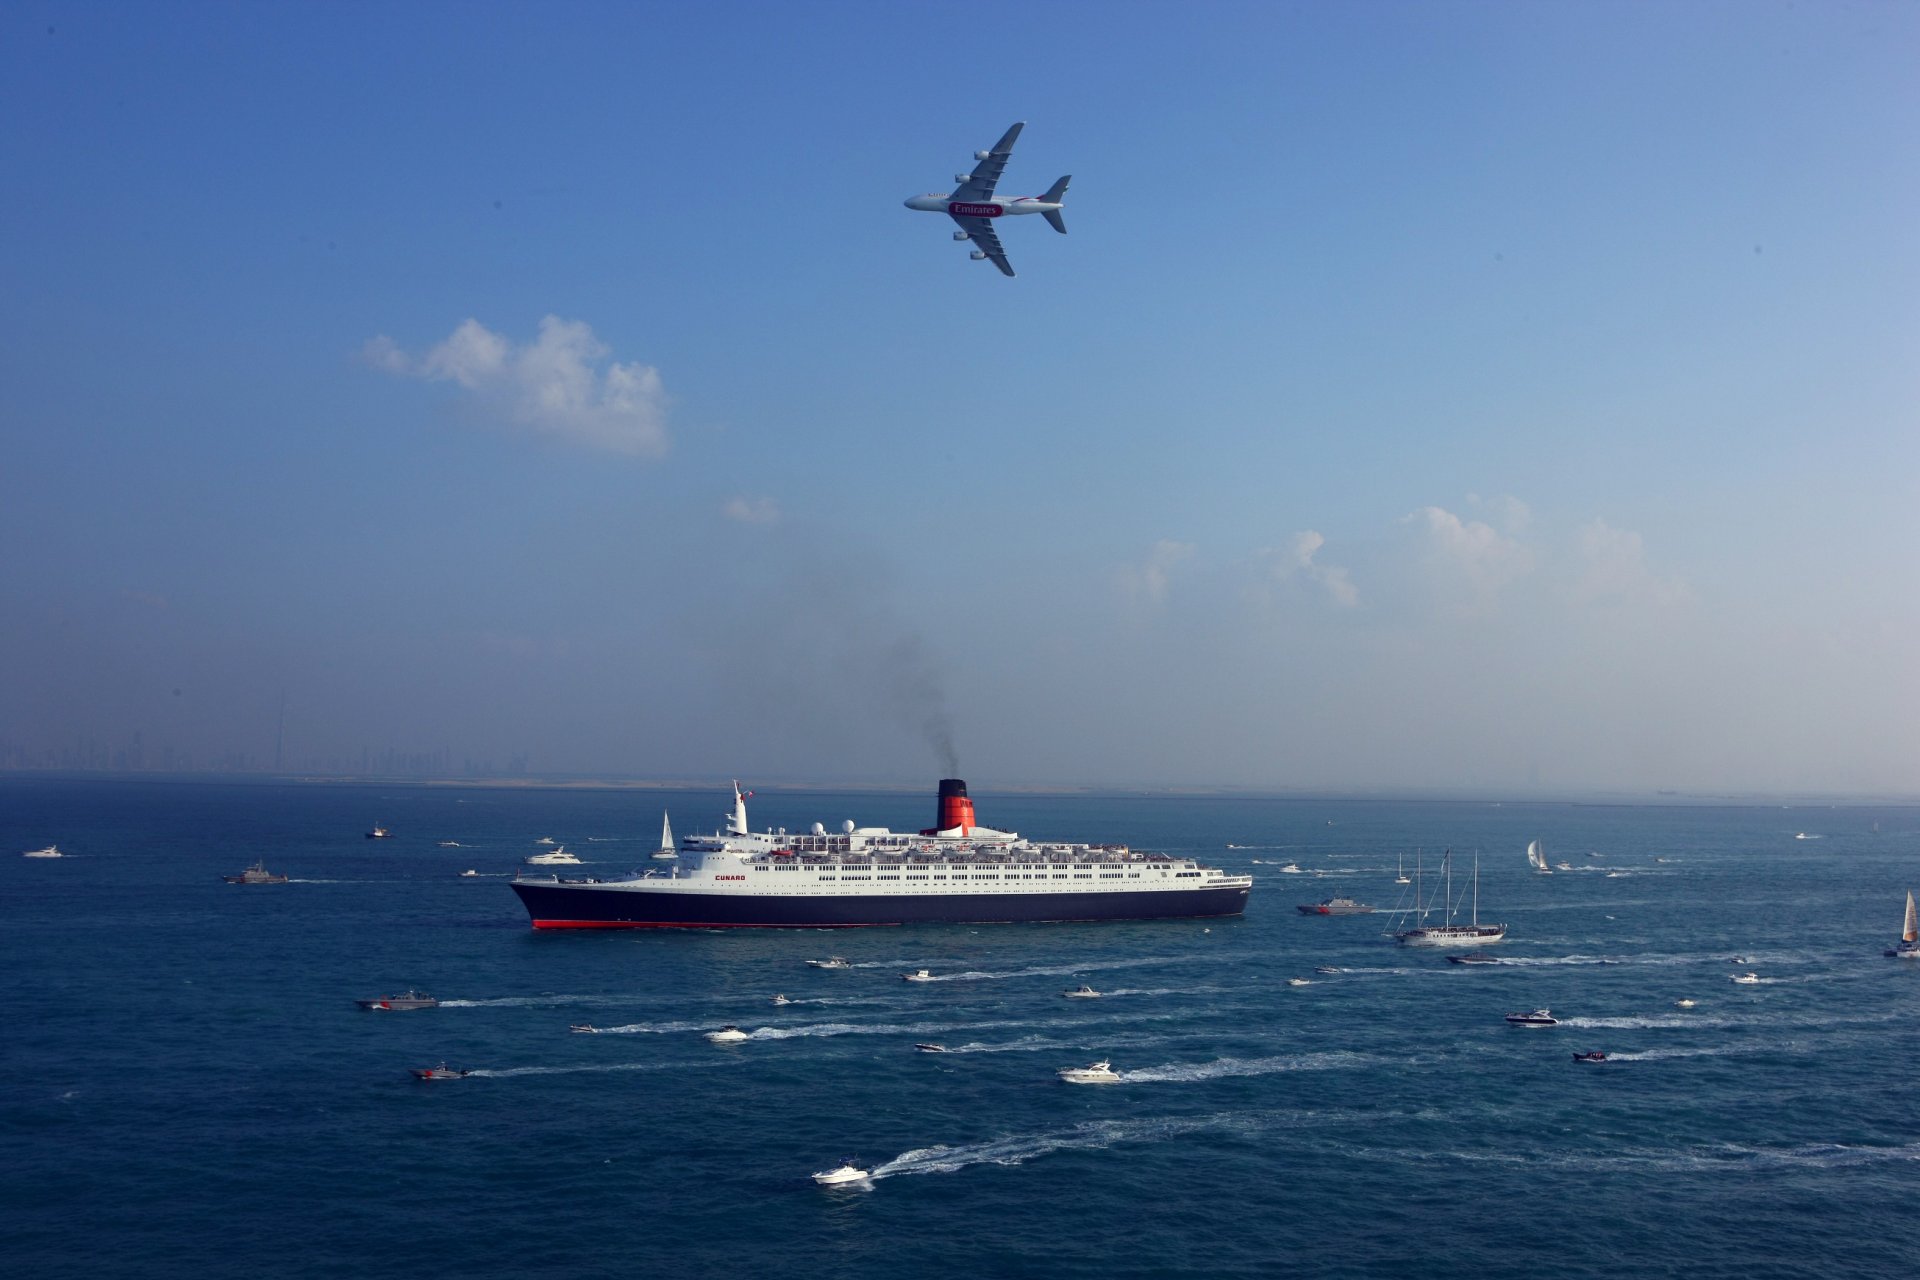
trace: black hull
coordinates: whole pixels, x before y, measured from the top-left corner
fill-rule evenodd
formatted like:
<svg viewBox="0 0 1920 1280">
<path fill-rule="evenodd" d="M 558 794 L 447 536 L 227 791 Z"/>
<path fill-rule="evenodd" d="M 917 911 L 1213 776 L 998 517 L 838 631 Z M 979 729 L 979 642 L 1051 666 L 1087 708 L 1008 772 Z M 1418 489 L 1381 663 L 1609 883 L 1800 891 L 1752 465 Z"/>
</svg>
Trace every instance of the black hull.
<svg viewBox="0 0 1920 1280">
<path fill-rule="evenodd" d="M 1141 920 L 1237 916 L 1244 912 L 1249 890 L 1242 886 L 1202 889 L 1014 894 L 851 896 L 635 891 L 602 885 L 517 882 L 513 884 L 536 929 L 647 928 L 836 928 L 941 923 L 1036 923 Z"/>
</svg>

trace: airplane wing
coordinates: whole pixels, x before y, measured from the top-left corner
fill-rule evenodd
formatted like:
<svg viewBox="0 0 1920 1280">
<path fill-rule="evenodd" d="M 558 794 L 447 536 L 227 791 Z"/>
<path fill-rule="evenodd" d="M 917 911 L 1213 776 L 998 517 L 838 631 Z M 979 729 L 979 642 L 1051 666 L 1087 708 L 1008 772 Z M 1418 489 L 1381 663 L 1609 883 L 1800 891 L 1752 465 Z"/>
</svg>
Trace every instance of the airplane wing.
<svg viewBox="0 0 1920 1280">
<path fill-rule="evenodd" d="M 1012 277 L 1015 273 L 1005 253 L 992 221 L 988 218 L 973 216 L 950 215 L 960 228 L 967 232 L 974 247 L 985 252 L 988 259 L 1006 275 Z"/>
<path fill-rule="evenodd" d="M 965 202 L 980 202 L 990 199 L 1009 160 L 1014 143 L 1024 126 L 1024 122 L 1017 122 L 1010 127 L 1003 136 L 976 165 L 966 181 L 951 194 L 951 200 Z"/>
</svg>

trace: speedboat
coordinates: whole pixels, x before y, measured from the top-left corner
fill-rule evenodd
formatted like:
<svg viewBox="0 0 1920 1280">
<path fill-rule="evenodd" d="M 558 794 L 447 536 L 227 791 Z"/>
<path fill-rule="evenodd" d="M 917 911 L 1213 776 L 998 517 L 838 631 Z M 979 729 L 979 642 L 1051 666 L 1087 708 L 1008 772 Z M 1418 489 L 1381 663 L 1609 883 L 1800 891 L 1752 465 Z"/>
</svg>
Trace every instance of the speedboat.
<svg viewBox="0 0 1920 1280">
<path fill-rule="evenodd" d="M 705 1037 L 711 1042 L 718 1044 L 743 1042 L 751 1038 L 748 1034 L 732 1024 L 728 1024 L 715 1031 L 705 1033 Z"/>
<path fill-rule="evenodd" d="M 1759 975 L 1753 972 L 1732 976 L 1731 981 L 1737 984 L 1746 985 L 1757 985 L 1760 981 Z"/>
<path fill-rule="evenodd" d="M 541 845 L 555 845 L 554 839 L 548 835 L 535 839 L 534 843 Z"/>
<path fill-rule="evenodd" d="M 1318 974 L 1328 975 L 1341 973 L 1340 969 L 1334 966 L 1321 965 L 1315 968 L 1314 972 Z"/>
<path fill-rule="evenodd" d="M 914 1044 L 914 1048 L 918 1051 L 929 1053 L 943 1053 L 947 1051 L 945 1047 L 939 1043 L 927 1042 L 922 1042 Z"/>
<path fill-rule="evenodd" d="M 264 861 L 258 861 L 239 873 L 222 877 L 225 882 L 231 884 L 284 884 L 288 882 L 287 875 L 269 872 L 264 866 Z"/>
<path fill-rule="evenodd" d="M 1310 980 L 1302 978 L 1294 977 L 1286 980 L 1288 986 L 1293 987 L 1303 987 L 1311 984 Z"/>
<path fill-rule="evenodd" d="M 1103 994 L 1087 985 L 1083 984 L 1076 988 L 1061 992 L 1064 998 L 1098 998 Z"/>
<path fill-rule="evenodd" d="M 1574 869 L 1571 863 L 1564 861 L 1554 863 L 1554 869 L 1562 871 L 1573 871 Z"/>
<path fill-rule="evenodd" d="M 458 841 L 450 840 L 444 840 L 437 843 L 439 847 L 445 848 L 450 847 L 462 847 Z"/>
<path fill-rule="evenodd" d="M 558 846 L 550 852 L 541 853 L 529 856 L 524 861 L 525 865 L 581 865 L 581 859 L 566 850 L 564 846 Z"/>
<path fill-rule="evenodd" d="M 1290 862 L 1277 868 L 1281 873 L 1294 874 L 1303 874 L 1302 870 L 1296 863 Z"/>
<path fill-rule="evenodd" d="M 793 1003 L 790 999 L 783 994 L 777 994 L 772 998 L 771 1003 L 776 1006 L 784 1006 Z"/>
<path fill-rule="evenodd" d="M 479 874 L 476 869 L 467 869 L 460 873 L 460 878 L 470 878 L 477 877 Z"/>
<path fill-rule="evenodd" d="M 1459 955 L 1450 955 L 1445 958 L 1451 963 L 1462 965 L 1490 965 L 1502 963 L 1498 957 L 1482 952 L 1471 952 Z"/>
<path fill-rule="evenodd" d="M 382 826 L 375 825 L 370 831 L 365 833 L 365 838 L 370 839 L 379 839 L 390 838 L 391 834 L 390 830 Z"/>
<path fill-rule="evenodd" d="M 1673 1002 L 1674 1007 L 1681 1009 L 1691 1009 L 1696 1007 L 1696 1002 L 1690 998 L 1682 998 Z"/>
<path fill-rule="evenodd" d="M 591 1024 L 587 1023 L 580 1024 L 571 1024 L 570 1031 L 574 1033 L 595 1034 L 599 1033 L 599 1029 Z"/>
<path fill-rule="evenodd" d="M 1539 1009 L 1534 1011 L 1505 1014 L 1505 1021 L 1511 1025 L 1527 1027 L 1552 1027 L 1558 1025 L 1558 1020 L 1546 1009 Z"/>
<path fill-rule="evenodd" d="M 837 956 L 831 956 L 824 960 L 807 960 L 806 964 L 812 967 L 824 969 L 847 969 L 851 967 L 850 962 L 843 957 Z"/>
<path fill-rule="evenodd" d="M 45 848 L 23 852 L 22 857 L 43 859 L 52 858 L 59 858 L 65 856 L 55 845 L 50 845 Z"/>
<path fill-rule="evenodd" d="M 1591 1063 L 1598 1063 L 1606 1061 L 1606 1054 L 1600 1050 L 1584 1053 L 1576 1053 L 1572 1055 L 1574 1062 Z"/>
<path fill-rule="evenodd" d="M 911 974 L 901 974 L 903 981 L 914 982 L 929 982 L 935 980 L 928 969 L 922 968 Z"/>
<path fill-rule="evenodd" d="M 812 1178 L 819 1185 L 839 1185 L 866 1181 L 870 1179 L 870 1171 L 859 1168 L 850 1160 L 831 1170 L 813 1173 Z"/>
<path fill-rule="evenodd" d="M 410 989 L 403 994 L 355 1001 L 362 1010 L 388 1011 L 405 1011 L 438 1007 L 439 1001 L 427 994 Z"/>
<path fill-rule="evenodd" d="M 1112 1070 L 1110 1062 L 1102 1059 L 1085 1067 L 1059 1069 L 1057 1075 L 1063 1082 L 1075 1084 L 1109 1084 L 1122 1082 L 1120 1075 Z"/>
<path fill-rule="evenodd" d="M 437 1066 L 428 1068 L 409 1068 L 411 1074 L 421 1080 L 447 1080 L 464 1078 L 472 1074 L 471 1069 L 456 1069 L 443 1062 Z"/>
</svg>

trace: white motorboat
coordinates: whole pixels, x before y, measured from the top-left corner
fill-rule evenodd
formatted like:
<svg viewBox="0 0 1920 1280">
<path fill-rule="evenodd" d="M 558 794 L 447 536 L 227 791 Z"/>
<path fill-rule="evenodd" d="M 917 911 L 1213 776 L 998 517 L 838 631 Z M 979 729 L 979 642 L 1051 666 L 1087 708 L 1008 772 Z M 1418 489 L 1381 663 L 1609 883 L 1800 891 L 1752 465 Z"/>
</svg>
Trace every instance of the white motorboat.
<svg viewBox="0 0 1920 1280">
<path fill-rule="evenodd" d="M 1328 975 L 1342 972 L 1338 967 L 1322 965 L 1315 968 L 1314 972 L 1318 974 Z"/>
<path fill-rule="evenodd" d="M 914 1044 L 914 1048 L 918 1051 L 928 1053 L 943 1053 L 947 1051 L 944 1045 L 934 1042 L 922 1042 Z"/>
<path fill-rule="evenodd" d="M 1565 872 L 1570 872 L 1575 869 L 1570 862 L 1562 861 L 1554 864 L 1554 869 Z"/>
<path fill-rule="evenodd" d="M 841 1185 L 868 1181 L 871 1176 L 870 1171 L 857 1167 L 850 1159 L 838 1167 L 827 1171 L 813 1173 L 812 1178 L 818 1185 Z"/>
<path fill-rule="evenodd" d="M 1505 1015 L 1505 1021 L 1511 1025 L 1526 1027 L 1552 1027 L 1558 1025 L 1558 1020 L 1545 1008 L 1526 1012 L 1509 1013 Z"/>
<path fill-rule="evenodd" d="M 831 956 L 824 960 L 809 959 L 805 962 L 808 966 L 824 969 L 850 969 L 851 963 L 843 957 L 837 956 Z"/>
<path fill-rule="evenodd" d="M 41 849 L 26 851 L 22 854 L 23 857 L 41 859 L 59 858 L 65 856 L 54 844 Z"/>
<path fill-rule="evenodd" d="M 1756 985 L 1761 981 L 1757 973 L 1749 972 L 1748 973 L 1732 976 L 1731 981 L 1737 984 L 1746 985 Z"/>
<path fill-rule="evenodd" d="M 1286 980 L 1288 986 L 1293 987 L 1303 987 L 1311 984 L 1311 980 L 1295 977 Z"/>
<path fill-rule="evenodd" d="M 1084 1067 L 1058 1069 L 1057 1075 L 1063 1082 L 1075 1084 L 1111 1084 L 1121 1082 L 1121 1076 L 1112 1070 L 1110 1062 L 1106 1060 L 1101 1060 Z"/>
<path fill-rule="evenodd" d="M 525 865 L 581 865 L 582 860 L 570 852 L 562 845 L 548 852 L 531 855 L 524 860 Z"/>
<path fill-rule="evenodd" d="M 901 974 L 902 980 L 910 982 L 930 982 L 936 980 L 928 969 L 922 968 L 910 974 Z"/>
<path fill-rule="evenodd" d="M 477 877 L 479 874 L 476 869 L 467 869 L 460 872 L 460 877 L 465 878 L 470 878 Z"/>
<path fill-rule="evenodd" d="M 570 1025 L 570 1031 L 574 1033 L 589 1034 L 598 1034 L 600 1029 L 588 1023 Z"/>
<path fill-rule="evenodd" d="M 705 1033 L 705 1037 L 711 1042 L 718 1044 L 726 1044 L 743 1042 L 751 1038 L 749 1034 L 741 1030 L 736 1025 L 728 1024 L 718 1030 Z"/>
<path fill-rule="evenodd" d="M 790 999 L 783 994 L 777 994 L 772 997 L 771 1003 L 776 1006 L 785 1006 L 793 1003 Z"/>
<path fill-rule="evenodd" d="M 650 856 L 655 859 L 670 860 L 678 857 L 672 834 L 668 815 L 663 811 L 663 830 L 660 847 Z"/>
<path fill-rule="evenodd" d="M 1895 947 L 1883 953 L 1888 957 L 1907 959 L 1920 959 L 1920 915 L 1916 914 L 1915 898 L 1910 890 L 1907 897 L 1903 929 L 1901 940 Z"/>
<path fill-rule="evenodd" d="M 1691 1009 L 1696 1007 L 1696 1002 L 1690 998 L 1682 998 L 1673 1002 L 1674 1007 L 1681 1009 Z"/>
<path fill-rule="evenodd" d="M 1083 984 L 1079 987 L 1061 992 L 1064 998 L 1098 998 L 1103 994 L 1087 985 Z"/>
<path fill-rule="evenodd" d="M 533 842 L 539 845 L 546 845 L 550 846 L 555 844 L 554 838 L 548 836 L 544 836 L 537 839 Z"/>
<path fill-rule="evenodd" d="M 1304 874 L 1297 863 L 1290 862 L 1279 867 L 1280 873 L 1295 874 Z"/>
</svg>

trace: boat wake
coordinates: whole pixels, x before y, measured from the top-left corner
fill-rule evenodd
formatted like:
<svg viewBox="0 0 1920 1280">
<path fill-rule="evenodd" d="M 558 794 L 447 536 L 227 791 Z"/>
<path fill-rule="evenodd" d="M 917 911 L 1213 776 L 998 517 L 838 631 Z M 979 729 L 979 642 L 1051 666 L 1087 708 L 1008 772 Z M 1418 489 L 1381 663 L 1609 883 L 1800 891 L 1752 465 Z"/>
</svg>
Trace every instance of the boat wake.
<svg viewBox="0 0 1920 1280">
<path fill-rule="evenodd" d="M 1238 1129 L 1243 1123 L 1237 1116 L 1223 1115 L 1205 1117 L 1091 1121 L 1066 1129 L 1027 1135 L 1015 1135 L 973 1144 L 951 1146 L 941 1145 L 911 1150 L 872 1169 L 871 1178 L 876 1181 L 887 1177 L 953 1173 L 978 1165 L 1016 1166 L 1060 1151 L 1099 1150 L 1127 1143 L 1163 1141 L 1200 1133 Z"/>
<path fill-rule="evenodd" d="M 590 1073 L 635 1072 L 662 1070 L 664 1064 L 652 1062 L 639 1063 L 591 1064 L 572 1066 L 537 1066 L 495 1069 L 475 1069 L 469 1072 L 471 1078 L 513 1078 L 517 1077 Z"/>
<path fill-rule="evenodd" d="M 1136 1069 L 1119 1073 L 1124 1083 L 1188 1083 L 1223 1078 L 1254 1076 L 1285 1072 L 1356 1068 L 1380 1064 L 1383 1060 L 1371 1055 L 1342 1051 L 1331 1051 L 1251 1059 L 1224 1058 L 1205 1063 L 1179 1064 Z"/>
<path fill-rule="evenodd" d="M 1153 966 L 1194 963 L 1201 958 L 1192 956 L 1159 956 L 1100 961 L 1085 961 L 1054 965 L 1046 965 L 1006 971 L 970 970 L 948 974 L 931 973 L 921 982 L 969 982 L 998 981 L 1028 977 L 1070 977 L 1085 973 Z M 896 966 L 910 969 L 930 966 L 938 961 L 920 962 L 906 961 Z M 877 963 L 864 963 L 852 966 L 856 968 L 884 968 L 889 966 Z"/>
</svg>

